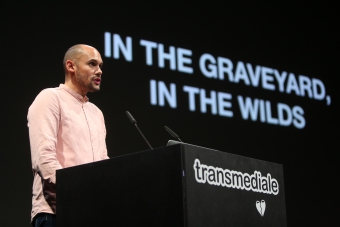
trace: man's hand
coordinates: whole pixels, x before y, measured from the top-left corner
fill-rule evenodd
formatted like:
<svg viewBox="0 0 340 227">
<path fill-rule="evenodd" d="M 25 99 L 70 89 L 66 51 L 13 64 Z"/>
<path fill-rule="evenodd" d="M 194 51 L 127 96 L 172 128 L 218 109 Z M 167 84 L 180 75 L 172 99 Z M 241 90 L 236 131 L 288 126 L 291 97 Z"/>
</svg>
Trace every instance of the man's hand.
<svg viewBox="0 0 340 227">
<path fill-rule="evenodd" d="M 43 188 L 43 192 L 45 199 L 49 205 L 52 209 L 55 215 L 56 213 L 56 185 L 52 183 L 51 183 L 47 180 L 43 180 L 42 184 Z"/>
</svg>

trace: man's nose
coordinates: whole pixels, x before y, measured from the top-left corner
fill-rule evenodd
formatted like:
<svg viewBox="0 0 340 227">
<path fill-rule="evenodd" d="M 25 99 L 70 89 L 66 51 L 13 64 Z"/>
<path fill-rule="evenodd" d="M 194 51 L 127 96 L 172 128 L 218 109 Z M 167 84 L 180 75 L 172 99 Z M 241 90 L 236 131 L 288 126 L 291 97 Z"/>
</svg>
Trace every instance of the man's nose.
<svg viewBox="0 0 340 227">
<path fill-rule="evenodd" d="M 95 74 L 101 76 L 102 75 L 102 71 L 100 67 L 99 67 L 96 72 Z"/>
</svg>

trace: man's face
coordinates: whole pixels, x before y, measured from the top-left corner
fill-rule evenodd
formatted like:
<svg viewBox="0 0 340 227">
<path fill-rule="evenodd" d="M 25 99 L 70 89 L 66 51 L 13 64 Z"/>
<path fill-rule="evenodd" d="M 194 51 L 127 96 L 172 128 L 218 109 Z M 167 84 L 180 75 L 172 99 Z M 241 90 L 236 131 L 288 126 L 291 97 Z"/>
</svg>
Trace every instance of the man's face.
<svg viewBox="0 0 340 227">
<path fill-rule="evenodd" d="M 76 67 L 75 68 L 75 73 L 77 84 L 78 89 L 84 94 L 88 92 L 100 91 L 101 76 L 102 74 L 101 66 L 102 68 L 103 62 L 100 53 L 95 49 L 91 47 L 85 47 L 83 48 L 84 52 L 75 62 Z"/>
</svg>

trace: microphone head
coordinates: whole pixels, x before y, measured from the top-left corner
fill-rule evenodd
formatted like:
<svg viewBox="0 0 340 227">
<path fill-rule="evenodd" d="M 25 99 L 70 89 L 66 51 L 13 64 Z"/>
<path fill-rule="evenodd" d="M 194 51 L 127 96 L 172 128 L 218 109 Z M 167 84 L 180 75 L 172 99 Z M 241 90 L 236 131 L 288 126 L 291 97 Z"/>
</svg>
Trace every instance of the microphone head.
<svg viewBox="0 0 340 227">
<path fill-rule="evenodd" d="M 130 120 L 132 124 L 136 124 L 137 122 L 129 112 L 130 111 L 126 111 L 126 114 L 129 119 Z"/>
<path fill-rule="evenodd" d="M 170 133 L 168 134 L 171 134 L 174 138 L 178 139 L 180 137 L 175 133 L 171 130 L 171 129 L 166 126 L 163 127 Z"/>
</svg>

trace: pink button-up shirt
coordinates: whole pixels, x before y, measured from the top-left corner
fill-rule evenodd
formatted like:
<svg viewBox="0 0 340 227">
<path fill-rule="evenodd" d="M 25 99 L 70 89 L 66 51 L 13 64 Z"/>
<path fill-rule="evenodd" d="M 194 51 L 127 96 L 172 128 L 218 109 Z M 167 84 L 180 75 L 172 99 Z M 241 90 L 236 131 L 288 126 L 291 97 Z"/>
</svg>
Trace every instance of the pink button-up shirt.
<svg viewBox="0 0 340 227">
<path fill-rule="evenodd" d="M 53 211 L 46 201 L 42 191 L 42 181 L 41 176 L 45 180 L 56 185 L 56 170 L 59 169 L 87 163 L 101 160 L 108 159 L 105 140 L 106 132 L 103 115 L 99 108 L 89 102 L 87 97 L 83 97 L 66 86 L 62 84 L 59 87 L 46 89 L 42 91 L 36 98 L 30 107 L 28 113 L 28 122 L 32 164 L 32 167 L 34 175 L 32 205 L 32 211 L 31 215 L 32 219 L 37 214 L 42 212 L 49 213 L 53 213 Z"/>
</svg>

